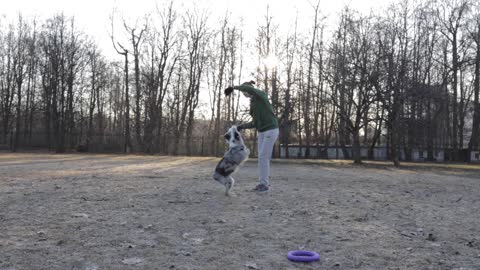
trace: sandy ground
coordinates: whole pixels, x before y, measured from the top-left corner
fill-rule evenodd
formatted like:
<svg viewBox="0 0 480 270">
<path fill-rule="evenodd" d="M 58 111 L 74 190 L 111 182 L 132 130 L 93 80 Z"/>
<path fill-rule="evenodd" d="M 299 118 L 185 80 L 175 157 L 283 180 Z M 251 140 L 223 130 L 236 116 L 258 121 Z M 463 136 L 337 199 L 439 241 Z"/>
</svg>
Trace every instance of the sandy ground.
<svg viewBox="0 0 480 270">
<path fill-rule="evenodd" d="M 218 159 L 156 156 L 55 154 L 20 154 L 0 153 L 0 270 L 41 269 L 207 269 L 420 269 L 480 269 L 480 166 L 462 166 L 458 169 L 419 167 L 411 166 L 400 170 L 377 164 L 356 166 L 332 162 L 275 161 L 272 166 L 272 192 L 259 194 L 248 191 L 256 185 L 256 163 L 250 160 L 236 175 L 237 184 L 232 197 L 224 196 L 222 187 L 210 177 Z M 321 256 L 321 261 L 308 264 L 291 262 L 286 259 L 286 252 L 297 249 L 316 250 Z"/>
</svg>

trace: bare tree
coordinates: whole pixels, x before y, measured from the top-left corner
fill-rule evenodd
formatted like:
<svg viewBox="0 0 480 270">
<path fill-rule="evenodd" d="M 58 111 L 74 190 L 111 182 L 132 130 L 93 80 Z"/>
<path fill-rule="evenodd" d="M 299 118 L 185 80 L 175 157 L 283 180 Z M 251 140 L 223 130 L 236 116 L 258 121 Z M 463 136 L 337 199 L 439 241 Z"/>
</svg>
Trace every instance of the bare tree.
<svg viewBox="0 0 480 270">
<path fill-rule="evenodd" d="M 192 139 L 194 124 L 195 111 L 199 102 L 199 97 L 200 85 L 205 68 L 203 64 L 206 59 L 206 46 L 209 36 L 206 22 L 207 18 L 206 14 L 199 14 L 196 11 L 192 13 L 187 13 L 184 18 L 184 22 L 186 49 L 186 59 L 182 62 L 183 68 L 187 69 L 186 76 L 186 80 L 187 84 L 185 88 L 184 99 L 180 113 L 179 125 L 175 133 L 174 154 L 178 154 L 178 149 L 181 137 L 185 134 L 187 138 L 185 146 L 187 155 L 192 154 Z"/>
<path fill-rule="evenodd" d="M 283 95 L 283 101 L 280 107 L 282 111 L 279 119 L 280 131 L 279 137 L 280 143 L 284 147 L 285 151 L 285 157 L 289 158 L 290 133 L 292 133 L 293 122 L 291 118 L 294 111 L 295 105 L 292 99 L 292 94 L 294 86 L 295 81 L 294 72 L 294 66 L 296 55 L 298 52 L 298 48 L 297 43 L 298 39 L 297 32 L 297 20 L 296 18 L 293 34 L 288 36 L 285 43 L 286 57 L 286 65 L 285 69 L 286 75 L 285 89 Z"/>
<path fill-rule="evenodd" d="M 15 74 L 14 63 L 14 53 L 16 45 L 14 35 L 14 30 L 11 24 L 7 33 L 3 40 L 3 43 L 1 47 L 2 53 L 1 55 L 2 59 L 2 65 L 1 69 L 2 73 L 1 88 L 1 103 L 2 125 L 2 131 L 3 143 L 6 145 L 8 136 L 12 123 L 13 111 L 12 113 L 15 87 L 14 78 Z"/>
<path fill-rule="evenodd" d="M 473 29 L 470 33 L 472 39 L 475 45 L 474 72 L 474 82 L 473 89 L 474 87 L 473 102 L 473 107 L 474 111 L 473 114 L 472 127 L 472 131 L 470 139 L 468 146 L 469 154 L 469 159 L 471 156 L 471 151 L 475 149 L 477 150 L 480 149 L 480 11 L 478 8 L 474 18 L 473 23 Z"/>
<path fill-rule="evenodd" d="M 34 18 L 30 37 L 29 37 L 27 46 L 28 54 L 27 74 L 28 78 L 27 84 L 26 103 L 25 111 L 24 116 L 24 141 L 28 141 L 28 144 L 31 144 L 33 126 L 33 122 L 34 116 L 36 112 L 36 91 L 37 81 L 36 77 L 37 73 L 39 58 L 37 55 L 37 22 Z"/>
<path fill-rule="evenodd" d="M 146 98 L 145 119 L 146 117 L 144 143 L 146 152 L 152 152 L 156 148 L 161 145 L 161 139 L 165 137 L 167 132 L 164 129 L 164 101 L 168 90 L 171 86 L 172 78 L 173 73 L 180 57 L 179 45 L 181 46 L 181 40 L 176 28 L 177 14 L 173 8 L 173 2 L 170 2 L 169 6 L 163 10 L 157 10 L 157 16 L 160 26 L 157 30 L 153 25 L 148 32 L 148 41 L 147 47 L 150 52 L 150 59 L 149 67 L 144 73 L 147 88 L 145 100 Z M 155 20 L 150 23 L 154 24 Z"/>
<path fill-rule="evenodd" d="M 304 118 L 305 138 L 306 147 L 305 152 L 305 158 L 310 158 L 311 138 L 312 134 L 311 127 L 312 129 L 311 116 L 312 113 L 311 108 L 312 104 L 313 80 L 313 74 L 314 54 L 317 42 L 317 38 L 320 26 L 319 24 L 321 20 L 319 12 L 320 2 L 319 0 L 314 8 L 314 17 L 311 41 L 308 47 L 308 60 L 307 77 L 307 81 L 304 96 L 304 109 L 303 114 Z M 314 128 L 316 131 L 316 126 Z"/>
<path fill-rule="evenodd" d="M 132 147 L 130 139 L 130 113 L 129 94 L 129 90 L 128 67 L 128 56 L 129 52 L 123 45 L 118 42 L 115 42 L 114 37 L 114 18 L 112 13 L 111 20 L 112 29 L 111 38 L 113 46 L 117 53 L 124 56 L 124 65 L 125 97 L 125 122 L 124 145 L 124 152 L 126 153 L 130 152 Z"/>
<path fill-rule="evenodd" d="M 42 34 L 42 47 L 45 58 L 42 68 L 42 83 L 44 94 L 45 117 L 47 137 L 50 145 L 52 141 L 50 130 L 53 125 L 53 140 L 57 152 L 62 152 L 66 151 L 67 144 L 72 144 L 72 137 L 74 117 L 73 109 L 74 95 L 74 89 L 79 71 L 82 67 L 81 62 L 82 62 L 84 41 L 82 35 L 75 27 L 74 20 L 68 18 L 63 15 L 57 15 L 47 21 L 47 23 Z"/>
<path fill-rule="evenodd" d="M 459 144 L 459 110 L 457 102 L 459 97 L 458 91 L 459 81 L 459 71 L 463 63 L 460 61 L 459 51 L 463 46 L 460 35 L 465 21 L 465 17 L 467 14 L 469 6 L 469 0 L 457 0 L 453 1 L 443 0 L 437 3 L 437 10 L 436 12 L 439 22 L 442 26 L 440 31 L 450 44 L 452 56 L 451 57 L 452 85 L 451 85 L 453 93 L 452 110 L 452 122 L 451 145 L 453 149 L 454 160 L 459 160 L 459 149 L 463 146 Z"/>
<path fill-rule="evenodd" d="M 14 142 L 12 147 L 12 151 L 15 152 L 19 146 L 19 142 L 21 129 L 22 111 L 22 88 L 24 81 L 26 71 L 27 57 L 26 53 L 27 39 L 27 26 L 20 14 L 17 29 L 16 43 L 17 43 L 15 54 L 14 63 L 14 69 L 16 88 L 17 92 L 16 117 L 16 121 L 14 138 Z"/>
<path fill-rule="evenodd" d="M 131 43 L 132 49 L 131 53 L 133 57 L 134 63 L 135 90 L 135 106 L 134 110 L 135 118 L 135 127 L 136 139 L 138 146 L 139 144 L 140 149 L 144 150 L 142 135 L 141 113 L 141 109 L 140 102 L 141 104 L 142 93 L 140 83 L 140 47 L 144 33 L 146 30 L 147 26 L 146 22 L 139 30 L 137 24 L 133 27 L 128 26 L 125 20 L 123 20 L 124 29 L 130 34 L 129 40 Z M 137 35 L 136 31 L 140 31 Z"/>
<path fill-rule="evenodd" d="M 92 44 L 87 54 L 88 56 L 88 63 L 90 71 L 90 89 L 88 107 L 88 113 L 89 111 L 86 145 L 87 150 L 90 150 L 90 146 L 95 127 L 94 124 L 94 113 L 96 108 L 97 113 L 96 117 L 98 126 L 98 132 L 94 134 L 99 138 L 99 145 L 103 145 L 104 127 L 104 108 L 103 91 L 106 86 L 106 64 L 95 44 Z"/>
<path fill-rule="evenodd" d="M 226 71 L 228 52 L 227 42 L 228 28 L 228 19 L 227 14 L 223 20 L 219 35 L 220 35 L 220 41 L 219 48 L 213 49 L 220 52 L 218 56 L 217 55 L 218 61 L 217 63 L 216 59 L 211 59 L 214 64 L 214 70 L 211 70 L 215 73 L 214 77 L 213 95 L 214 99 L 213 101 L 214 109 L 212 112 L 212 119 L 214 116 L 215 122 L 214 127 L 214 131 L 212 135 L 212 147 L 215 156 L 219 156 L 221 151 L 220 146 L 221 136 L 221 128 L 225 128 L 221 125 L 222 115 L 221 110 L 222 106 L 222 102 L 223 90 L 226 86 L 227 83 L 226 78 Z"/>
</svg>

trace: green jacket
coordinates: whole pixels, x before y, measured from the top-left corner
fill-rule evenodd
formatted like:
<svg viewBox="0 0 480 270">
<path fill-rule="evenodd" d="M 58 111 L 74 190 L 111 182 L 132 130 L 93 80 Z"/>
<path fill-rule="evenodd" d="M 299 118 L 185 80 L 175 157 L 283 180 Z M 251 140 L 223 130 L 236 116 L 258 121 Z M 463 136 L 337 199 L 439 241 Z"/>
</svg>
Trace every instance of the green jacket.
<svg viewBox="0 0 480 270">
<path fill-rule="evenodd" d="M 259 90 L 248 84 L 243 84 L 239 86 L 234 86 L 233 88 L 251 95 L 250 104 L 250 114 L 253 119 L 253 121 L 239 126 L 240 128 L 245 129 L 255 128 L 259 131 L 262 132 L 273 129 L 278 128 L 278 121 L 273 111 L 273 108 L 269 101 L 266 93 L 260 90 Z"/>
</svg>

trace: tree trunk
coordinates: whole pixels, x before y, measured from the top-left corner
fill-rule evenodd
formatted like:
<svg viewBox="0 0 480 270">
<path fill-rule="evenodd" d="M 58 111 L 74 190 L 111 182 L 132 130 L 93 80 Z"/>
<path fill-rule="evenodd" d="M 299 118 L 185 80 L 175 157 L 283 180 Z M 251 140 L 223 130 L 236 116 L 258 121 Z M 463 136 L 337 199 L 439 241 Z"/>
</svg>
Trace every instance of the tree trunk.
<svg viewBox="0 0 480 270">
<path fill-rule="evenodd" d="M 357 129 L 355 129 L 352 135 L 353 139 L 352 152 L 353 156 L 354 164 L 360 164 L 362 163 L 361 158 L 360 139 L 359 130 Z"/>
<path fill-rule="evenodd" d="M 457 41 L 457 37 L 456 33 L 453 34 L 452 49 L 452 61 L 453 79 L 453 83 L 452 87 L 453 91 L 452 110 L 452 135 L 451 142 L 453 150 L 454 160 L 458 161 L 459 156 L 458 135 L 458 107 L 457 109 L 458 92 L 457 88 L 458 84 L 458 56 Z"/>
<path fill-rule="evenodd" d="M 14 138 L 14 142 L 12 150 L 14 152 L 16 152 L 19 146 L 20 133 L 21 125 L 21 104 L 22 98 L 21 100 L 22 95 L 22 91 L 23 75 L 23 67 L 17 72 L 19 72 L 17 80 L 17 97 L 16 118 L 16 124 Z"/>
<path fill-rule="evenodd" d="M 128 54 L 126 51 L 124 55 L 125 59 L 125 64 L 124 62 L 125 71 L 124 69 L 125 75 L 125 106 L 126 104 L 125 111 L 125 121 L 124 148 L 124 152 L 128 154 L 131 150 L 130 133 L 130 112 L 129 97 L 129 93 L 128 72 Z"/>
</svg>

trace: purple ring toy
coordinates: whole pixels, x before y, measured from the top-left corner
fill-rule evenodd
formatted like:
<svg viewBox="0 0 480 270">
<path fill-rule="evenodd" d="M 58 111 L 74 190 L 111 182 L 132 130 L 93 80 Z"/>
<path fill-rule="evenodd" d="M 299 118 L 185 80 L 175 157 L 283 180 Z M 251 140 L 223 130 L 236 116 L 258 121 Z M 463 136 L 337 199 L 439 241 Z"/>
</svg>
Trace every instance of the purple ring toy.
<svg viewBox="0 0 480 270">
<path fill-rule="evenodd" d="M 299 250 L 295 251 L 290 251 L 287 256 L 289 260 L 297 262 L 309 262 L 316 261 L 320 259 L 320 255 L 317 253 L 312 251 L 302 250 Z"/>
</svg>

